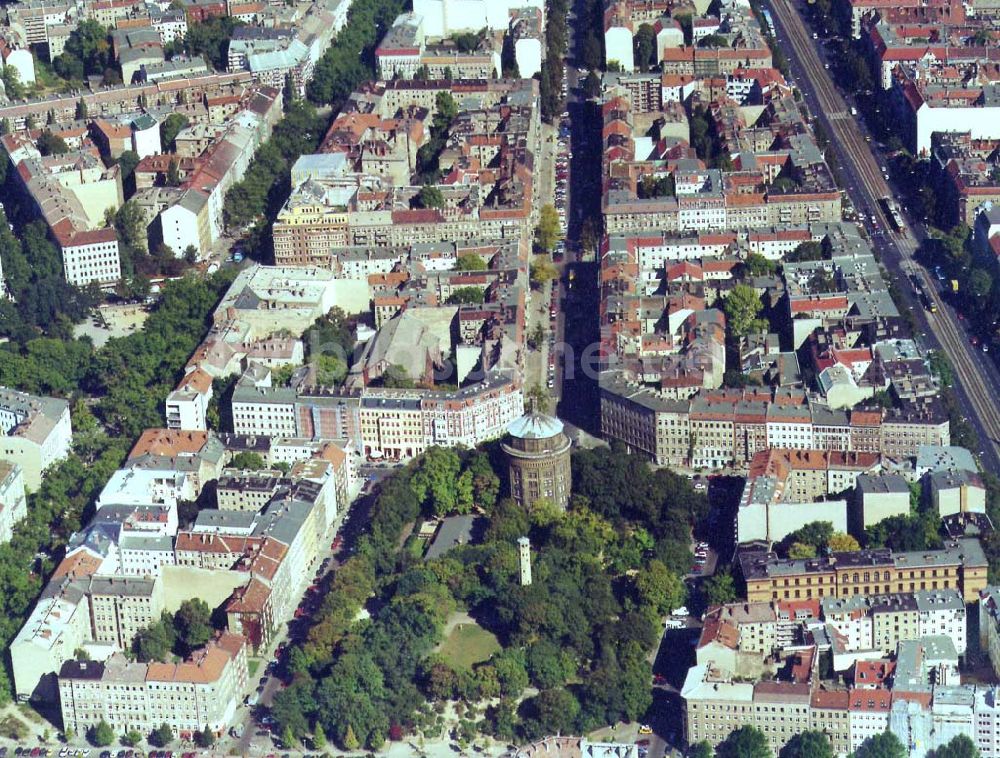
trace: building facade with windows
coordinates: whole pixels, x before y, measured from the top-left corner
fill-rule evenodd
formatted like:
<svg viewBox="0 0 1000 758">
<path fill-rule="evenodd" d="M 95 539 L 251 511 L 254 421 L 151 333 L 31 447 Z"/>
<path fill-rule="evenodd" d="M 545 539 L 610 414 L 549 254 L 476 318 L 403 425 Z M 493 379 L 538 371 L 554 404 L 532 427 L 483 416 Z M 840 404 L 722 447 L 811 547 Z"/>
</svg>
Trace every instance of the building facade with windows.
<svg viewBox="0 0 1000 758">
<path fill-rule="evenodd" d="M 68 660 L 59 670 L 59 690 L 63 727 L 81 735 L 103 720 L 118 734 L 134 730 L 145 735 L 165 723 L 170 726 L 176 738 L 190 740 L 195 732 L 207 727 L 218 736 L 222 734 L 232 720 L 248 683 L 246 640 L 242 636 L 225 632 L 180 663 L 138 663 L 129 661 L 119 652 L 104 662 Z"/>
</svg>

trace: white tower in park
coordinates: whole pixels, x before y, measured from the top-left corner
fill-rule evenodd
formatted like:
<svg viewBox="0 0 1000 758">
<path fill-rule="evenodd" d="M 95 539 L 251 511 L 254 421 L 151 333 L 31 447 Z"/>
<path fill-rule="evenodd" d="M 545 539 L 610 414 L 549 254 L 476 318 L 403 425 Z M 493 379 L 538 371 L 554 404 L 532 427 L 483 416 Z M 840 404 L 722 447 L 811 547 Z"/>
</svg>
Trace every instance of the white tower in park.
<svg viewBox="0 0 1000 758">
<path fill-rule="evenodd" d="M 528 586 L 532 584 L 531 565 L 530 540 L 525 536 L 518 538 L 520 565 L 520 584 L 523 586 Z"/>
</svg>

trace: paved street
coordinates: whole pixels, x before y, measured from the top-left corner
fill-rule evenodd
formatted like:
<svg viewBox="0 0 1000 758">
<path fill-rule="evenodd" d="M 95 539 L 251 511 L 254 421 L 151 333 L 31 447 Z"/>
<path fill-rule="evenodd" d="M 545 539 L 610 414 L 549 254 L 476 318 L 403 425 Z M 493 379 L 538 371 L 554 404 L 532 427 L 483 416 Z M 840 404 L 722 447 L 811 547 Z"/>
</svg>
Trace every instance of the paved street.
<svg viewBox="0 0 1000 758">
<path fill-rule="evenodd" d="M 393 473 L 393 468 L 385 466 L 380 467 L 360 466 L 359 471 L 359 491 L 354 492 L 355 497 L 332 525 L 324 539 L 324 547 L 312 571 L 317 572 L 314 578 L 303 578 L 302 597 L 307 597 L 306 587 L 312 583 L 324 587 L 349 553 L 358 536 L 365 528 L 369 503 L 366 493 L 370 491 L 369 477 L 376 481 Z M 235 748 L 240 755 L 259 755 L 273 753 L 274 744 L 270 736 L 256 733 L 264 730 L 253 717 L 253 710 L 267 708 L 284 685 L 277 671 L 268 671 L 267 666 L 276 659 L 275 649 L 304 634 L 308 624 L 308 615 L 300 619 L 291 619 L 283 628 L 284 632 L 273 639 L 251 684 L 256 689 L 258 681 L 263 682 L 263 689 L 259 691 L 257 705 L 253 707 L 243 706 L 236 722 L 243 726 L 243 734 L 237 741 L 226 737 L 220 743 L 219 748 Z M 333 540 L 339 536 L 343 540 L 336 550 L 332 549 Z M 328 561 L 324 570 L 318 571 L 324 560 Z"/>
<path fill-rule="evenodd" d="M 893 234 L 878 202 L 880 198 L 896 194 L 882 174 L 885 159 L 877 156 L 872 145 L 865 141 L 867 133 L 859 119 L 851 114 L 849 105 L 836 87 L 799 12 L 791 0 L 769 0 L 780 45 L 788 57 L 796 83 L 812 113 L 816 114 L 830 136 L 846 191 L 857 210 L 868 216 L 876 213 L 882 221 L 881 230 L 871 235 L 876 254 L 888 270 L 904 299 L 900 307 L 909 308 L 917 321 L 920 340 L 926 349 L 942 349 L 953 366 L 957 381 L 957 395 L 980 438 L 982 464 L 991 471 L 1000 468 L 997 443 L 1000 438 L 1000 409 L 993 401 L 1000 393 L 1000 374 L 992 360 L 970 345 L 968 335 L 951 307 L 943 301 L 933 281 L 913 257 L 926 233 L 920 225 L 905 223 L 903 233 Z M 921 306 L 907 277 L 911 272 L 923 281 L 926 290 L 937 306 L 937 314 L 927 313 Z"/>
</svg>

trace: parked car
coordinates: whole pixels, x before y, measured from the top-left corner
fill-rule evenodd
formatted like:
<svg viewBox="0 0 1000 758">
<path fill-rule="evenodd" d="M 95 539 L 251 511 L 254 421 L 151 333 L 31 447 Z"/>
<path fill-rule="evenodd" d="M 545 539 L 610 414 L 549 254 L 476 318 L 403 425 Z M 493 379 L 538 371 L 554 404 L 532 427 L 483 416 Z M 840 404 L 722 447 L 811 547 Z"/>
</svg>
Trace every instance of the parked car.
<svg viewBox="0 0 1000 758">
<path fill-rule="evenodd" d="M 684 617 L 689 615 L 689 612 L 685 605 L 678 608 L 672 611 L 671 615 L 675 617 Z"/>
</svg>

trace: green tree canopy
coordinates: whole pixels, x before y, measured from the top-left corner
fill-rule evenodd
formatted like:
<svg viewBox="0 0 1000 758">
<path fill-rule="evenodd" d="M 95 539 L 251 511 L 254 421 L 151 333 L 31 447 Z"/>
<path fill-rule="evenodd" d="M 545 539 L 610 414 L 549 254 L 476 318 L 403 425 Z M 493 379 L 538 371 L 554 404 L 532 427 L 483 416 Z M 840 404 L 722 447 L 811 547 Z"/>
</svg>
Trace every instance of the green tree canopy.
<svg viewBox="0 0 1000 758">
<path fill-rule="evenodd" d="M 147 249 L 147 231 L 145 214 L 135 200 L 129 200 L 120 206 L 114 217 L 114 225 L 121 244 L 127 246 L 133 251 L 140 253 L 145 253 Z"/>
<path fill-rule="evenodd" d="M 736 337 L 742 337 L 766 329 L 768 325 L 767 320 L 758 318 L 763 306 L 760 297 L 754 289 L 744 284 L 738 284 L 731 289 L 724 302 L 724 310 L 731 333 Z"/>
<path fill-rule="evenodd" d="M 107 30 L 96 21 L 85 18 L 69 36 L 63 51 L 53 62 L 56 72 L 64 78 L 72 80 L 82 79 L 86 75 L 103 75 L 112 63 L 112 50 Z"/>
<path fill-rule="evenodd" d="M 789 534 L 782 540 L 781 548 L 788 552 L 793 544 L 797 543 L 805 548 L 811 548 L 812 555 L 801 557 L 812 557 L 827 547 L 834 533 L 832 522 L 822 521 L 815 521 L 809 523 Z M 788 557 L 792 557 L 790 551 Z"/>
<path fill-rule="evenodd" d="M 656 54 L 657 50 L 656 41 L 656 35 L 652 26 L 647 23 L 642 23 L 636 31 L 633 42 L 634 48 L 634 63 L 639 70 L 646 70 L 656 65 Z"/>
<path fill-rule="evenodd" d="M 36 145 L 39 151 L 43 156 L 64 154 L 69 151 L 68 146 L 61 136 L 55 135 L 51 130 L 44 130 L 36 142 Z"/>
<path fill-rule="evenodd" d="M 744 268 L 747 274 L 753 277 L 774 275 L 776 271 L 777 267 L 776 263 L 766 258 L 762 255 L 758 253 L 749 253 L 744 262 Z"/>
<path fill-rule="evenodd" d="M 536 256 L 530 265 L 530 271 L 529 275 L 531 285 L 537 287 L 541 287 L 544 283 L 555 280 L 558 276 L 558 271 L 552 262 L 551 257 L 547 256 Z"/>
<path fill-rule="evenodd" d="M 814 730 L 808 730 L 795 735 L 779 752 L 779 758 L 834 758 L 834 753 L 828 737 L 822 732 Z"/>
<path fill-rule="evenodd" d="M 175 140 L 178 133 L 188 126 L 189 120 L 186 116 L 180 113 L 170 113 L 159 125 L 161 147 L 166 152 L 172 152 L 176 150 Z"/>
<path fill-rule="evenodd" d="M 710 604 L 724 604 L 734 601 L 737 597 L 735 581 L 731 573 L 727 571 L 720 571 L 706 580 L 703 587 L 705 595 Z"/>
<path fill-rule="evenodd" d="M 973 741 L 966 734 L 959 734 L 954 737 L 947 743 L 936 749 L 927 754 L 933 758 L 980 758 L 980 752 Z"/>
<path fill-rule="evenodd" d="M 213 747 L 216 741 L 215 733 L 211 729 L 207 723 L 202 730 L 197 730 L 194 734 L 194 740 L 197 745 L 202 748 L 209 748 Z"/>
<path fill-rule="evenodd" d="M 817 548 L 813 545 L 796 541 L 790 544 L 787 550 L 787 555 L 789 559 L 796 560 L 806 559 L 816 557 L 817 553 Z"/>
<path fill-rule="evenodd" d="M 414 199 L 416 207 L 430 209 L 440 209 L 444 208 L 445 203 L 443 195 L 440 189 L 436 186 L 425 184 Z"/>
<path fill-rule="evenodd" d="M 449 295 L 446 301 L 447 304 L 454 305 L 481 304 L 485 301 L 485 292 L 481 287 L 473 286 L 455 288 Z"/>
<path fill-rule="evenodd" d="M 550 204 L 542 205 L 539 215 L 539 221 L 535 231 L 535 235 L 538 246 L 543 252 L 550 253 L 553 251 L 561 233 L 560 219 L 555 207 Z"/>
<path fill-rule="evenodd" d="M 92 744 L 98 747 L 105 747 L 111 745 L 115 739 L 115 734 L 110 725 L 102 718 L 99 722 L 91 731 L 90 737 Z"/>
<path fill-rule="evenodd" d="M 169 724 L 165 722 L 150 733 L 148 740 L 151 744 L 157 747 L 165 747 L 173 741 L 173 732 Z"/>
<path fill-rule="evenodd" d="M 0 64 L 0 80 L 3 83 L 5 92 L 9 100 L 17 100 L 24 99 L 27 95 L 27 91 L 21 80 L 19 70 L 13 66 Z"/>
<path fill-rule="evenodd" d="M 652 609 L 654 613 L 662 616 L 683 605 L 686 600 L 686 589 L 682 580 L 675 574 L 667 569 L 661 561 L 654 559 L 636 573 L 633 580 L 641 605 Z"/>
<path fill-rule="evenodd" d="M 801 243 L 792 251 L 787 255 L 785 259 L 790 262 L 801 262 L 822 260 L 823 256 L 823 248 L 820 242 L 814 241 L 807 241 Z"/>
<path fill-rule="evenodd" d="M 472 503 L 460 503 L 456 485 L 459 478 L 461 467 L 461 461 L 456 451 L 450 448 L 432 447 L 427 450 L 420 468 L 411 479 L 411 487 L 415 495 L 432 514 L 442 516 L 461 510 L 466 510 Z"/>
<path fill-rule="evenodd" d="M 876 735 L 865 740 L 854 753 L 855 758 L 906 758 L 907 750 L 896 735 L 887 731 L 881 734 Z"/>
<path fill-rule="evenodd" d="M 229 42 L 232 38 L 234 29 L 244 23 L 230 16 L 215 16 L 200 22 L 189 22 L 187 32 L 184 38 L 184 45 L 188 54 L 194 56 L 204 56 L 217 71 L 222 71 L 226 70 Z"/>
<path fill-rule="evenodd" d="M 229 467 L 240 469 L 254 471 L 265 469 L 266 464 L 262 456 L 257 453 L 246 451 L 242 451 L 234 455 L 229 463 Z"/>
<path fill-rule="evenodd" d="M 193 651 L 204 646 L 214 636 L 214 630 L 211 624 L 212 609 L 199 597 L 183 601 L 174 617 L 174 622 L 178 639 L 186 655 Z"/>
<path fill-rule="evenodd" d="M 771 758 L 772 753 L 766 736 L 753 726 L 744 726 L 732 732 L 716 749 L 716 757 L 721 758 Z"/>
<path fill-rule="evenodd" d="M 455 270 L 464 271 L 485 271 L 488 267 L 486 261 L 480 256 L 474 253 L 466 253 L 458 256 Z"/>
</svg>

